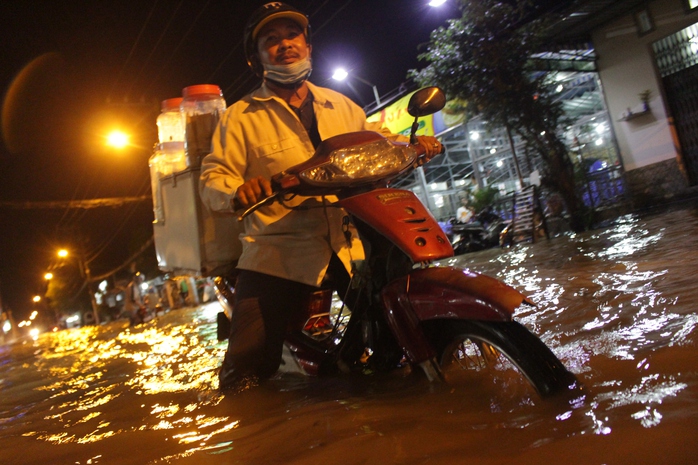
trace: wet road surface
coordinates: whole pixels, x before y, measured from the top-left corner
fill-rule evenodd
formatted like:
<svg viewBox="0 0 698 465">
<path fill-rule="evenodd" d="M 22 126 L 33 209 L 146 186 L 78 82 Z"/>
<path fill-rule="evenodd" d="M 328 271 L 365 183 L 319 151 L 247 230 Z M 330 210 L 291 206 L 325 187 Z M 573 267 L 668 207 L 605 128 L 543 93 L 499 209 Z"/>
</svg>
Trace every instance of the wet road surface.
<svg viewBox="0 0 698 465">
<path fill-rule="evenodd" d="M 218 393 L 216 372 L 226 345 L 217 342 L 215 332 L 216 304 L 171 312 L 135 329 L 122 322 L 43 335 L 37 341 L 0 347 L 0 464 L 269 464 L 273 463 L 384 464 L 526 463 L 607 464 L 690 464 L 698 462 L 698 352 L 695 345 L 698 320 L 698 209 L 690 206 L 654 216 L 625 216 L 609 228 L 503 250 L 490 250 L 443 261 L 500 278 L 538 303 L 536 311 L 524 310 L 515 317 L 544 340 L 587 387 L 584 399 L 543 401 L 528 391 L 501 389 L 487 382 L 466 386 L 431 385 L 418 375 L 353 376 L 313 379 L 286 376 L 264 385 L 225 394 Z"/>
</svg>

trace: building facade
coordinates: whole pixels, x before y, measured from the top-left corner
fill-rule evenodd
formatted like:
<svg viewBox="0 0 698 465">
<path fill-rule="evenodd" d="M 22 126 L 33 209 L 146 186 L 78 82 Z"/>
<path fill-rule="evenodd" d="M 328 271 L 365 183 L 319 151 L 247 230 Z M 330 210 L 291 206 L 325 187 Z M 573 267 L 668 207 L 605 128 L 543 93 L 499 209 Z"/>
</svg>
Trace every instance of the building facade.
<svg viewBox="0 0 698 465">
<path fill-rule="evenodd" d="M 698 0 L 581 0 L 556 12 L 563 18 L 551 28 L 549 50 L 536 57 L 570 120 L 559 131 L 578 170 L 581 195 L 586 205 L 596 210 L 622 205 L 639 208 L 672 200 L 696 192 L 698 183 Z M 514 134 L 490 128 L 481 120 L 466 121 L 447 107 L 424 125 L 423 130 L 440 138 L 446 148 L 445 155 L 434 160 L 400 184 L 415 192 L 439 220 L 453 218 L 462 196 L 475 189 L 494 187 L 505 196 L 537 181 L 541 163 Z M 407 130 L 411 123 L 405 111 L 407 96 L 373 113 L 371 119 L 385 121 L 395 133 Z"/>
<path fill-rule="evenodd" d="M 588 1 L 568 11 L 569 16 L 586 12 L 589 19 L 559 37 L 570 38 L 572 34 L 588 33 L 595 51 L 597 68 L 629 191 L 636 206 L 642 207 L 682 196 L 695 190 L 698 183 L 698 0 L 656 0 L 647 2 L 619 1 Z"/>
</svg>

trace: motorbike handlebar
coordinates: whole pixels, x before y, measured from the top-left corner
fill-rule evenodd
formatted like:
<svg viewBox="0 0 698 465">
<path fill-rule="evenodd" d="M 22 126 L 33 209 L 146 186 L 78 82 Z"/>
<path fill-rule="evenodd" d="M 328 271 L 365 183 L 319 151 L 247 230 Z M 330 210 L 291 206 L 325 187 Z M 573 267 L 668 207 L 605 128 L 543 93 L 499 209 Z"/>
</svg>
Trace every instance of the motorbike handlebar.
<svg viewBox="0 0 698 465">
<path fill-rule="evenodd" d="M 250 206 L 246 208 L 242 205 L 237 197 L 233 198 L 232 205 L 234 213 L 245 210 L 238 214 L 238 221 L 242 221 L 246 217 L 261 207 L 274 201 L 284 190 L 282 186 L 274 180 L 272 180 L 273 193 Z M 421 166 L 431 160 L 426 158 L 426 148 L 418 143 L 413 146 L 418 155 L 416 162 L 416 166 Z M 437 154 L 442 154 L 446 151 L 442 144 L 441 149 Z"/>
<path fill-rule="evenodd" d="M 418 155 L 416 162 L 417 166 L 421 166 L 430 161 L 431 159 L 426 159 L 426 148 L 419 144 L 413 144 L 413 146 Z M 440 150 L 436 155 L 440 155 L 445 153 L 445 148 L 442 143 Z"/>
</svg>

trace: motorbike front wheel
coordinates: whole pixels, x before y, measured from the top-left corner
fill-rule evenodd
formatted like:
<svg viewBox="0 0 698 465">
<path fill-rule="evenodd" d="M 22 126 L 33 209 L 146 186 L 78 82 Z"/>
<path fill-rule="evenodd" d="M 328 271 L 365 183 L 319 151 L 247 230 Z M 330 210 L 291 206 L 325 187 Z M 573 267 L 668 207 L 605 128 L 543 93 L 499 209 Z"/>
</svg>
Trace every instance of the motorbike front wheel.
<svg viewBox="0 0 698 465">
<path fill-rule="evenodd" d="M 519 323 L 514 321 L 503 321 L 438 320 L 425 323 L 425 330 L 437 353 L 438 364 L 447 382 L 461 384 L 473 376 L 481 379 L 484 374 L 493 382 L 502 385 L 521 384 L 524 379 L 544 398 L 563 392 L 573 393 L 581 388 L 577 379 L 562 363 L 544 343 Z"/>
</svg>

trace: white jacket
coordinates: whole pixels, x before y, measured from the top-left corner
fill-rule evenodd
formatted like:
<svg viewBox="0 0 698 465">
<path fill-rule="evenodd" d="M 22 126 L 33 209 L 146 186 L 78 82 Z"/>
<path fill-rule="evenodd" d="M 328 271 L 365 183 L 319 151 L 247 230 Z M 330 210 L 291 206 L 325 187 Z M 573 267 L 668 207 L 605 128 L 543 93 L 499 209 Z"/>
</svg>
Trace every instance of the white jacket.
<svg viewBox="0 0 698 465">
<path fill-rule="evenodd" d="M 314 147 L 305 129 L 296 115 L 285 102 L 264 85 L 226 109 L 213 138 L 212 153 L 206 156 L 202 163 L 200 186 L 202 200 L 213 211 L 231 211 L 231 202 L 238 188 L 247 180 L 260 176 L 269 179 L 275 174 L 310 158 L 314 152 Z M 294 206 L 319 207 L 301 210 L 290 210 L 277 203 L 259 209 L 245 220 L 244 233 L 239 237 L 244 247 L 237 267 L 317 286 L 322 282 L 333 249 L 349 271 L 351 261 L 364 259 L 363 248 L 352 226 L 352 244 L 347 244 L 342 228 L 343 210 L 331 207 L 323 208 L 322 197 L 297 197 L 288 203 Z M 407 140 L 403 137 L 390 134 L 377 123 L 368 123 L 362 109 L 340 93 L 308 83 L 308 87 L 314 98 L 314 109 L 321 140 L 344 133 L 363 130 L 377 131 L 393 139 Z M 335 198 L 327 197 L 326 204 Z"/>
</svg>

